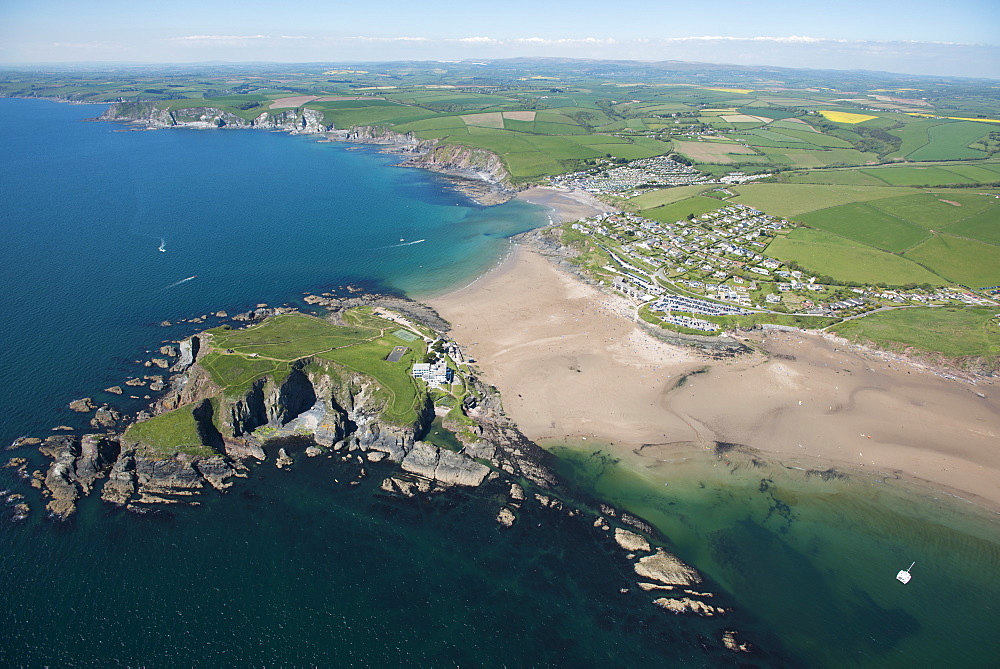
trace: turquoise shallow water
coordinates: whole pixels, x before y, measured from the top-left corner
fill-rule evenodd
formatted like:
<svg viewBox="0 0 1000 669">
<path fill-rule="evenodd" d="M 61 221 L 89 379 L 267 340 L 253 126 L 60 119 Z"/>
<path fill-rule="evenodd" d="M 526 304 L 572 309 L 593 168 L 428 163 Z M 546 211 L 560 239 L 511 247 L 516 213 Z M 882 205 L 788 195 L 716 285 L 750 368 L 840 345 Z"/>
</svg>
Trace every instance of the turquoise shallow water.
<svg viewBox="0 0 1000 669">
<path fill-rule="evenodd" d="M 1000 516 L 896 480 L 878 480 L 857 472 L 826 479 L 796 464 L 794 468 L 764 457 L 676 448 L 659 454 L 611 456 L 610 451 L 581 444 L 552 446 L 563 462 L 563 474 L 579 487 L 646 518 L 671 539 L 676 552 L 719 583 L 756 616 L 763 630 L 776 634 L 789 652 L 815 667 L 994 667 L 1000 644 Z M 916 561 L 910 584 L 896 582 L 895 573 Z"/>
</svg>

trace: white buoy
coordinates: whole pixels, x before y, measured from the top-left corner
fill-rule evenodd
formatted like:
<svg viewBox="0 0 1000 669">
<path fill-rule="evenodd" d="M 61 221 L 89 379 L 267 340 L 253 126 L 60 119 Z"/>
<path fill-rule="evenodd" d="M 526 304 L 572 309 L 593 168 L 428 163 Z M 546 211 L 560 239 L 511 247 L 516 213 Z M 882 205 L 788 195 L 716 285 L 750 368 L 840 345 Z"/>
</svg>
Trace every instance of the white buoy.
<svg viewBox="0 0 1000 669">
<path fill-rule="evenodd" d="M 907 584 L 911 579 L 910 569 L 912 569 L 916 562 L 912 562 L 910 567 L 904 570 L 900 570 L 896 575 L 896 579 L 902 583 Z"/>
</svg>

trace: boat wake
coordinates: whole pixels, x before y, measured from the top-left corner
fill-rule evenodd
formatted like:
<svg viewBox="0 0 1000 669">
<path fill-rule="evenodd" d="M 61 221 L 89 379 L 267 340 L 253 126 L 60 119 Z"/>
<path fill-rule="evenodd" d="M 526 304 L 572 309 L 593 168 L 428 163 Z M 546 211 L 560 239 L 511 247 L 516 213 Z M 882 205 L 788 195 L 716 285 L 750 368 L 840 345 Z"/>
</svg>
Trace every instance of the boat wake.
<svg viewBox="0 0 1000 669">
<path fill-rule="evenodd" d="M 162 237 L 160 240 L 160 244 L 158 248 L 158 251 L 162 252 L 166 252 L 165 243 L 165 241 Z"/>
<path fill-rule="evenodd" d="M 387 246 L 379 247 L 376 250 L 386 249 L 391 248 L 402 247 L 422 243 L 426 241 L 425 239 L 421 239 L 414 241 L 401 243 Z"/>
<path fill-rule="evenodd" d="M 198 278 L 196 275 L 191 276 L 176 282 L 160 290 L 166 290 L 177 286 L 184 283 Z"/>
</svg>

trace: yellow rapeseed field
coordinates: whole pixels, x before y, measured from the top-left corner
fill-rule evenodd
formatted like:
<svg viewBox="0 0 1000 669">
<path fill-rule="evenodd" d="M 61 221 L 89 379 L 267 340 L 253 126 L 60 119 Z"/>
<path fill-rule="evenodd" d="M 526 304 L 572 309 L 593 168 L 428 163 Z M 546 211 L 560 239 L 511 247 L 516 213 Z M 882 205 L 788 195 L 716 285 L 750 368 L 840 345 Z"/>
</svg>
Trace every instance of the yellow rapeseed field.
<svg viewBox="0 0 1000 669">
<path fill-rule="evenodd" d="M 933 118 L 944 118 L 952 120 L 973 121 L 992 123 L 1000 123 L 1000 119 L 971 118 L 963 117 L 939 117 L 931 114 L 913 113 L 908 113 L 908 115 L 920 117 Z"/>
<path fill-rule="evenodd" d="M 705 87 L 704 90 L 708 90 L 720 92 L 748 94 L 754 91 L 750 89 L 724 88 Z"/>
<path fill-rule="evenodd" d="M 838 111 L 824 110 L 820 110 L 820 114 L 829 120 L 834 122 L 843 123 L 854 124 L 876 118 L 876 116 Z"/>
</svg>

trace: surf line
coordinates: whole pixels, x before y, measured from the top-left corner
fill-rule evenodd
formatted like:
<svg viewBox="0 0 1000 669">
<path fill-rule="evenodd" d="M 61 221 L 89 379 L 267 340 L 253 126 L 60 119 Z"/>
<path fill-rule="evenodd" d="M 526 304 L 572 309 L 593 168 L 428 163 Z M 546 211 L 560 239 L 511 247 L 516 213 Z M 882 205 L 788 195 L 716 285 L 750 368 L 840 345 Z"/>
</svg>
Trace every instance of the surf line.
<svg viewBox="0 0 1000 669">
<path fill-rule="evenodd" d="M 174 287 L 197 278 L 197 275 L 193 275 L 193 276 L 185 278 L 170 285 L 160 290 L 166 290 Z"/>
<path fill-rule="evenodd" d="M 400 247 L 418 244 L 427 241 L 424 239 L 414 241 L 410 242 L 406 242 L 382 247 L 378 247 L 374 250 L 379 250 L 384 249 Z"/>
</svg>

